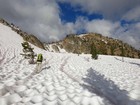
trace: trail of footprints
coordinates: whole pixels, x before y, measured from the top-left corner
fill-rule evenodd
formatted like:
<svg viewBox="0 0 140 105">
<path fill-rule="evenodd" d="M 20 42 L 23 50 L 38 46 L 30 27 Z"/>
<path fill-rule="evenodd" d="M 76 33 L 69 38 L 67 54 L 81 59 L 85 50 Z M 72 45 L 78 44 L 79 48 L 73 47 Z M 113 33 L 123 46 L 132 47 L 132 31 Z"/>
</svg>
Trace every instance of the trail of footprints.
<svg viewBox="0 0 140 105">
<path fill-rule="evenodd" d="M 43 71 L 39 74 L 34 75 L 33 77 L 24 83 L 18 84 L 16 82 L 21 80 L 22 82 L 22 78 L 18 78 L 17 80 L 15 78 L 8 81 L 8 80 L 3 84 L 2 82 L 0 85 L 0 99 L 1 105 L 97 105 L 103 101 L 101 98 L 94 94 L 89 92 L 81 87 L 77 82 L 75 82 L 65 74 L 56 68 L 59 68 L 60 64 L 58 63 L 57 63 L 49 69 Z M 98 99 L 98 103 L 97 101 Z"/>
<path fill-rule="evenodd" d="M 30 105 L 35 104 L 39 104 L 49 105 L 47 104 L 54 105 L 65 105 L 70 103 L 74 105 L 76 104 L 77 105 L 81 103 L 81 104 L 86 105 L 92 104 L 92 102 L 88 101 L 90 102 L 86 103 L 88 99 L 92 101 L 92 97 L 94 97 L 92 94 L 87 91 L 82 89 L 77 83 L 72 82 L 72 80 L 68 78 L 66 80 L 61 79 L 67 77 L 59 76 L 56 78 L 57 77 L 52 77 L 48 75 L 49 76 L 47 76 L 43 78 L 39 78 L 39 77 L 35 80 L 31 82 L 30 81 L 24 85 L 16 85 L 12 82 L 10 82 L 4 85 L 2 89 L 1 87 L 1 95 L 3 95 L 3 96 L 0 100 L 3 99 L 7 99 L 9 104 L 13 104 L 16 103 L 17 105 L 24 104 Z M 38 82 L 39 80 L 40 79 L 43 81 Z"/>
</svg>

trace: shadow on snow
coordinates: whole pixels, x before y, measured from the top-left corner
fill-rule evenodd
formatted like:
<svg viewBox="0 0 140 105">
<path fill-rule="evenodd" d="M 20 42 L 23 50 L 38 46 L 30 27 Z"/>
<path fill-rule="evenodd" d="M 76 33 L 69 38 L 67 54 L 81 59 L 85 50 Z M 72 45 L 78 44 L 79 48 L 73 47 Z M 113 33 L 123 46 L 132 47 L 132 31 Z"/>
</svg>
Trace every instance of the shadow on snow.
<svg viewBox="0 0 140 105">
<path fill-rule="evenodd" d="M 140 105 L 140 101 L 136 100 L 129 99 L 131 98 L 128 96 L 128 92 L 124 90 L 120 90 L 120 88 L 116 85 L 115 85 L 113 81 L 106 78 L 105 77 L 105 76 L 100 74 L 96 71 L 91 68 L 87 70 L 88 72 L 85 79 L 84 77 L 83 79 L 84 83 L 85 83 L 87 84 L 82 84 L 82 86 L 86 89 L 87 89 L 91 92 L 98 94 L 100 96 L 104 97 L 110 101 L 113 105 Z"/>
</svg>

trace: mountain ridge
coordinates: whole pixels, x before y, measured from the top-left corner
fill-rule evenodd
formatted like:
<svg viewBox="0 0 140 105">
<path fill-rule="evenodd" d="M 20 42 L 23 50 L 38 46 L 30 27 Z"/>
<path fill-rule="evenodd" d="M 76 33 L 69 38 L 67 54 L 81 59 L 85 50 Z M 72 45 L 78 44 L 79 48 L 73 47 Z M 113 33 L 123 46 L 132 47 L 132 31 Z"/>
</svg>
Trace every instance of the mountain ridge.
<svg viewBox="0 0 140 105">
<path fill-rule="evenodd" d="M 86 54 L 90 54 L 91 49 L 91 45 L 94 43 L 98 51 L 98 54 L 109 55 L 113 55 L 122 56 L 122 47 L 124 51 L 124 56 L 127 57 L 136 58 L 140 58 L 140 51 L 136 49 L 130 45 L 120 40 L 111 38 L 112 37 L 107 37 L 97 33 L 86 33 L 88 34 L 83 34 L 79 35 L 73 34 L 67 35 L 63 40 L 49 44 L 44 44 L 44 45 L 47 51 L 49 48 L 49 46 L 52 46 L 53 51 L 60 52 L 60 48 L 65 50 L 66 52 L 73 53 L 81 54 L 82 53 Z"/>
<path fill-rule="evenodd" d="M 12 31 L 13 30 L 21 36 L 24 40 L 29 42 L 40 48 L 48 51 L 59 52 L 64 52 L 80 54 L 82 53 L 86 54 L 90 54 L 91 50 L 91 45 L 94 43 L 97 48 L 98 54 L 109 55 L 113 55 L 122 56 L 122 48 L 124 51 L 124 56 L 127 57 L 136 58 L 140 58 L 140 51 L 136 49 L 130 45 L 120 40 L 111 38 L 111 37 L 104 36 L 100 34 L 96 33 L 89 33 L 77 35 L 75 34 L 71 34 L 67 35 L 64 39 L 57 42 L 48 43 L 44 43 L 39 40 L 36 36 L 32 34 L 27 34 L 29 33 L 22 31 L 19 27 L 15 26 L 12 22 L 11 24 L 9 23 L 5 20 L 1 18 L 0 19 L 0 23 L 1 23 L 7 26 L 11 27 Z"/>
</svg>

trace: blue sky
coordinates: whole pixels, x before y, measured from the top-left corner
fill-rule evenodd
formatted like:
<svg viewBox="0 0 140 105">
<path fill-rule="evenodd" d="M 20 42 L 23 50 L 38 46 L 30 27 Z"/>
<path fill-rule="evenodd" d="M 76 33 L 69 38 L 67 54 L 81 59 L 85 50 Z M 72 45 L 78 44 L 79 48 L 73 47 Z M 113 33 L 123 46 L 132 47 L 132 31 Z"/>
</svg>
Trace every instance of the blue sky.
<svg viewBox="0 0 140 105">
<path fill-rule="evenodd" d="M 20 27 L 23 31 L 34 34 L 36 36 L 41 40 L 45 42 L 57 41 L 62 39 L 67 35 L 73 33 L 77 34 L 93 32 L 102 34 L 102 35 L 111 37 L 119 39 L 124 41 L 136 48 L 139 49 L 140 47 L 140 0 L 0 0 L 0 17 L 5 19 L 10 22 L 15 24 Z"/>
<path fill-rule="evenodd" d="M 80 17 L 85 17 L 89 20 L 98 19 L 103 19 L 103 16 L 102 15 L 97 13 L 89 14 L 86 12 L 80 10 L 80 9 L 72 7 L 69 3 L 59 3 L 61 13 L 60 16 L 63 21 L 70 22 L 75 22 L 77 18 L 77 17 L 82 16 Z"/>
</svg>

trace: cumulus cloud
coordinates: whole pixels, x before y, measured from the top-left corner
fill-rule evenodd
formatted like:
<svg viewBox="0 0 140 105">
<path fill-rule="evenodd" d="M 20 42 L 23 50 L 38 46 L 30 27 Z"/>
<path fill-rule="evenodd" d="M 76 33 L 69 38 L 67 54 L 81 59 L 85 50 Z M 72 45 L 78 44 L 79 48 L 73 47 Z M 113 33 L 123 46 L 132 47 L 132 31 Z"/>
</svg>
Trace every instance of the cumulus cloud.
<svg viewBox="0 0 140 105">
<path fill-rule="evenodd" d="M 106 36 L 112 36 L 113 35 L 115 30 L 119 27 L 119 23 L 115 22 L 117 23 L 110 22 L 112 21 L 104 20 L 93 20 L 87 23 L 85 29 L 86 27 L 87 32 L 94 32 L 102 34 Z"/>
<path fill-rule="evenodd" d="M 70 28 L 67 25 L 63 24 L 59 16 L 60 13 L 58 4 L 54 1 L 56 0 L 11 0 L 1 0 L 0 3 L 0 11 L 1 17 L 6 19 L 14 23 L 24 30 L 25 31 L 34 34 L 43 41 L 51 41 L 58 40 L 64 37 L 68 30 L 64 28 L 66 27 Z"/>
<path fill-rule="evenodd" d="M 140 48 L 140 29 L 139 31 L 140 27 L 140 22 L 138 23 L 129 25 L 123 26 L 125 27 L 120 27 L 120 30 L 116 30 L 116 34 L 115 37 L 117 37 L 117 38 L 122 40 L 129 44 L 138 49 Z"/>
<path fill-rule="evenodd" d="M 140 6 L 139 6 L 137 7 L 136 7 L 127 12 L 123 17 L 123 19 L 125 19 L 129 21 L 140 21 Z"/>
</svg>

